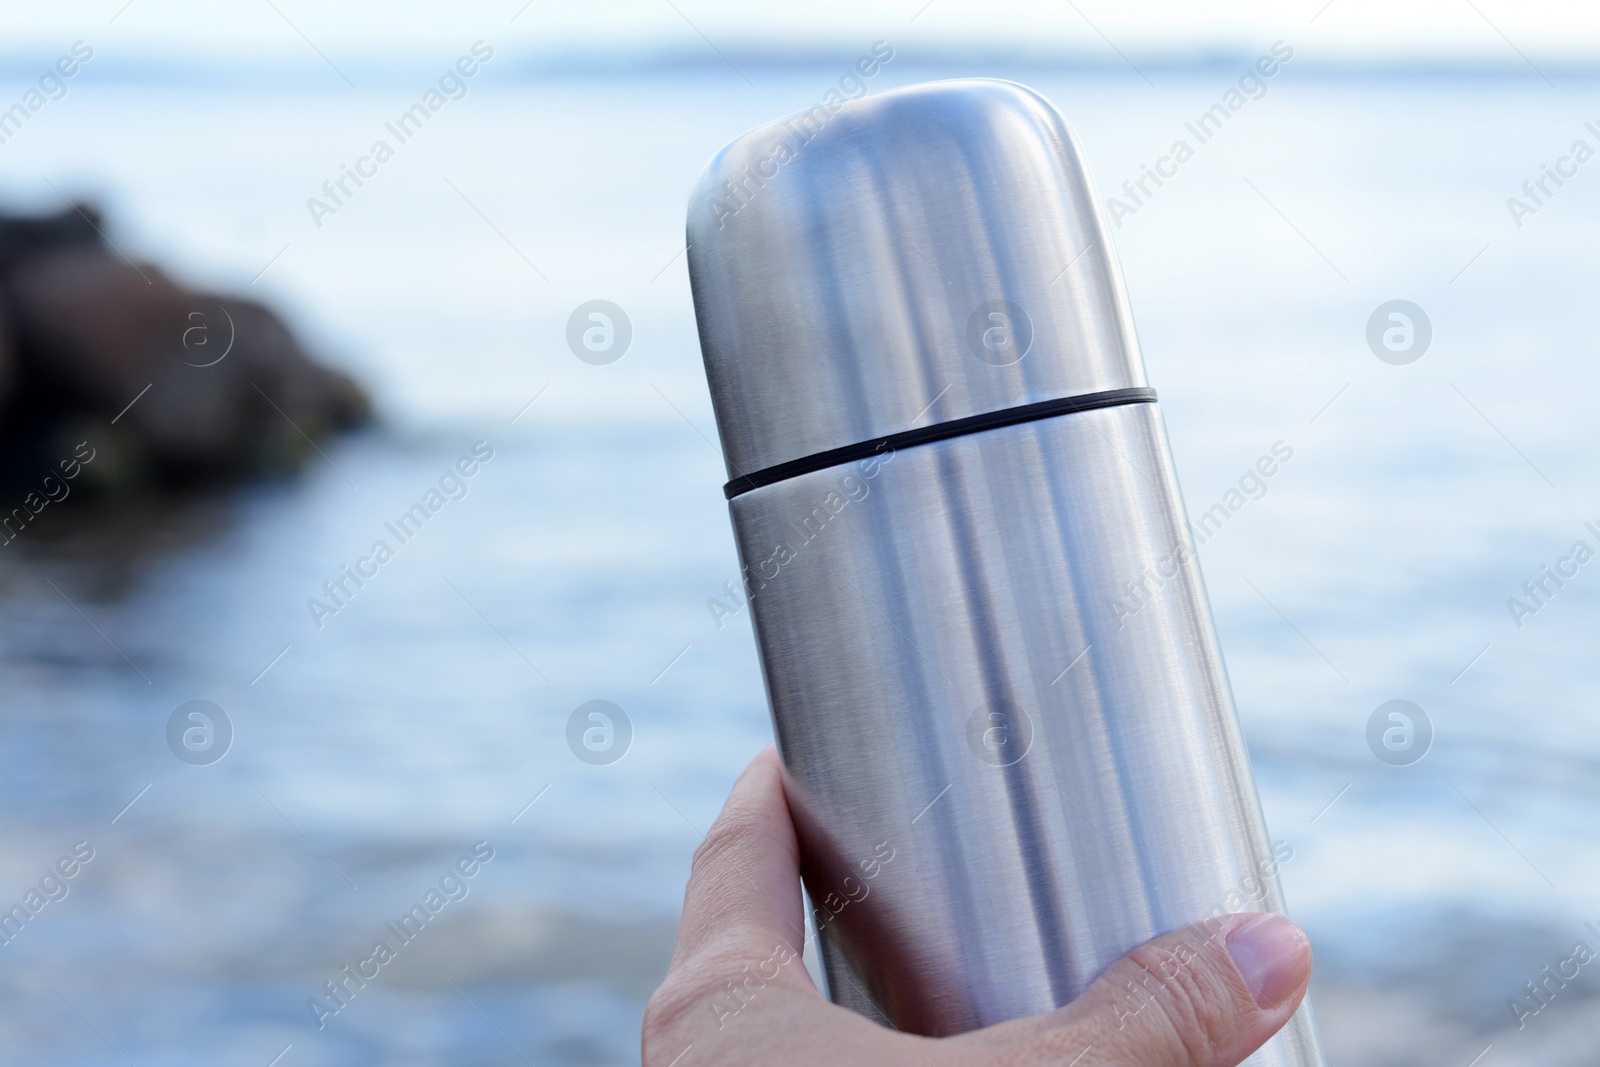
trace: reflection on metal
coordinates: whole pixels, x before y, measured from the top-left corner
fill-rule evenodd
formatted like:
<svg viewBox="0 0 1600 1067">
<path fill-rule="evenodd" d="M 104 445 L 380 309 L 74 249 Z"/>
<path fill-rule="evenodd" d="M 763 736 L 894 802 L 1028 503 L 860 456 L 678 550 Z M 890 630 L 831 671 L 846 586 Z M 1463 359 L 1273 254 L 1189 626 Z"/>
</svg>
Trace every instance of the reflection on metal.
<svg viewBox="0 0 1600 1067">
<path fill-rule="evenodd" d="M 936 425 L 1064 398 L 1147 387 L 1120 272 L 1080 154 L 1060 115 L 1036 93 L 1011 83 L 972 80 L 915 86 L 858 99 L 809 136 L 778 122 L 738 139 L 711 162 L 690 205 L 687 245 L 700 334 L 730 480 L 777 467 L 798 473 L 737 492 L 730 505 L 811 900 L 824 903 L 882 851 L 893 850 L 866 898 L 817 922 L 833 998 L 909 1032 L 947 1035 L 1047 1010 L 1073 1000 L 1105 966 L 1147 938 L 1228 910 L 1281 910 L 1275 867 L 1187 527 L 1157 403 L 1131 402 L 1055 414 L 896 448 L 885 445 L 819 470 L 812 458 Z M 1308 1006 L 1249 1063 L 1298 1067 L 1321 1063 Z M 773 174 L 757 167 L 783 141 L 792 156 Z M 1140 611 L 1118 610 L 1138 587 Z M 741 211 L 716 205 L 743 192 Z"/>
</svg>

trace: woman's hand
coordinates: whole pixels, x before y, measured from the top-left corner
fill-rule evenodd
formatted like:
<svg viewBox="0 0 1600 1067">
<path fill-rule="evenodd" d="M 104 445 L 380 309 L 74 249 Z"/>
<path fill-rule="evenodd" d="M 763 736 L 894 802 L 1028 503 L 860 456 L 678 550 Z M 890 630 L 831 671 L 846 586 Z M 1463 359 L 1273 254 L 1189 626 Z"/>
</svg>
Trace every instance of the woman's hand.
<svg viewBox="0 0 1600 1067">
<path fill-rule="evenodd" d="M 1137 948 L 1107 969 L 1077 1000 L 1053 1012 L 941 1040 L 899 1033 L 822 999 L 801 962 L 803 923 L 796 841 L 775 750 L 769 746 L 744 772 L 694 858 L 675 952 L 668 974 L 646 1009 L 643 1033 L 644 1067 L 847 1067 L 935 1067 L 939 1065 L 1050 1064 L 1065 1067 L 1234 1067 L 1285 1024 L 1304 995 L 1311 969 L 1311 948 L 1299 927 L 1281 915 L 1243 914 L 1167 934 Z M 1127 990 L 1156 989 L 1137 999 Z"/>
</svg>

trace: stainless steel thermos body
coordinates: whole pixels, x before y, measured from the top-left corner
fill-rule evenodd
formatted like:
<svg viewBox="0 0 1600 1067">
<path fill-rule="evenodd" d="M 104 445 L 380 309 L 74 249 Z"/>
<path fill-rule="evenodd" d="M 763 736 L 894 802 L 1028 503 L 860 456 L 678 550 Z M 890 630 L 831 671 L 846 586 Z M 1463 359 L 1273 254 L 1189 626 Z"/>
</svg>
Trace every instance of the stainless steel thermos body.
<svg viewBox="0 0 1600 1067">
<path fill-rule="evenodd" d="M 730 508 L 831 997 L 910 1033 L 952 1034 L 1064 1005 L 1126 950 L 1163 932 L 1228 911 L 1283 909 L 1275 870 L 1287 853 L 1268 842 L 1154 395 L 1147 384 L 1115 255 L 1077 147 L 1058 112 L 1034 92 L 1009 82 L 970 80 L 912 86 L 802 113 L 744 135 L 712 159 L 689 205 L 688 255 L 701 341 L 729 475 Z M 1308 1007 L 1248 1062 L 1310 1067 L 1321 1062 Z"/>
</svg>

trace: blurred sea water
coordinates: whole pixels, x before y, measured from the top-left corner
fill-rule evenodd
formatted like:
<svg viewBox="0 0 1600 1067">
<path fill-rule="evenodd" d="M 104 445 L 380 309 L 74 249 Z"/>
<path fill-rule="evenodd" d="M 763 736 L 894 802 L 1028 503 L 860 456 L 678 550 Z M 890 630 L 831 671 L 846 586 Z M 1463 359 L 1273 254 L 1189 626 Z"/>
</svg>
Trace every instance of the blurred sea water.
<svg viewBox="0 0 1600 1067">
<path fill-rule="evenodd" d="M 14 1063 L 257 1064 L 635 1063 L 642 1004 L 664 971 L 691 851 L 742 765 L 771 737 L 747 618 L 707 610 L 737 573 L 682 254 L 685 197 L 708 156 L 750 126 L 820 101 L 852 56 L 830 66 L 703 68 L 629 78 L 528 77 L 509 60 L 485 70 L 319 228 L 305 206 L 438 76 L 424 65 L 353 91 L 318 74 L 213 88 L 179 76 L 95 69 L 0 150 L 0 194 L 14 205 L 60 206 L 48 182 L 107 204 L 119 249 L 174 265 L 186 280 L 260 294 L 375 392 L 381 425 L 335 444 L 301 478 L 204 499 L 41 517 L 0 558 L 3 677 L 0 900 L 7 908 L 80 840 L 95 856 L 0 953 L 0 1051 Z M 1200 551 L 1272 837 L 1293 845 L 1284 890 L 1319 953 L 1313 995 L 1334 1064 L 1491 1064 L 1592 1065 L 1600 1040 L 1600 986 L 1588 969 L 1519 1029 L 1509 1001 L 1600 924 L 1599 562 L 1586 566 L 1518 628 L 1506 602 L 1598 525 L 1594 288 L 1600 173 L 1581 170 L 1518 227 L 1505 205 L 1600 114 L 1600 81 L 1512 76 L 1335 77 L 1289 62 L 1114 233 L 1191 516 L 1197 519 L 1280 441 L 1294 454 Z M 1143 174 L 1255 57 L 1152 75 L 989 69 L 1041 89 L 1073 123 L 1106 197 Z M 494 850 L 467 890 L 320 1029 L 306 1005 L 478 841 Z M 315 621 L 305 604 L 480 441 L 494 456 L 336 615 Z M 167 717 L 192 698 L 220 704 L 236 729 L 224 760 L 191 768 L 167 751 Z M 614 700 L 633 722 L 632 748 L 609 767 L 581 763 L 566 745 L 568 715 L 590 699 Z M 1434 726 L 1431 752 L 1410 767 L 1383 764 L 1366 744 L 1373 709 L 1397 697 L 1421 705 Z M 625 308 L 634 339 L 619 363 L 592 367 L 566 348 L 567 316 L 593 298 Z M 1366 346 L 1368 316 L 1392 298 L 1422 306 L 1434 336 L 1419 362 L 1389 366 Z M 903 57 L 885 66 L 871 90 L 949 74 Z"/>
</svg>

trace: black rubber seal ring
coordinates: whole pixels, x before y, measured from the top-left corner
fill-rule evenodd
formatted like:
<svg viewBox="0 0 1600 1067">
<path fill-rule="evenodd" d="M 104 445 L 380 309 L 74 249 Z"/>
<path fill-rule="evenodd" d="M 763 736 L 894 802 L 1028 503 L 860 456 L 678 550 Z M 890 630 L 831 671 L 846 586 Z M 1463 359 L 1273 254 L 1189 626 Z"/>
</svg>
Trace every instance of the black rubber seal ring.
<svg viewBox="0 0 1600 1067">
<path fill-rule="evenodd" d="M 1042 419 L 1120 405 L 1157 402 L 1156 390 L 1145 387 L 1131 387 L 1072 396 L 998 410 L 901 432 L 787 461 L 733 479 L 724 486 L 725 497 L 730 500 L 746 492 L 795 477 L 842 464 L 870 458 L 884 451 L 892 451 Z"/>
</svg>

